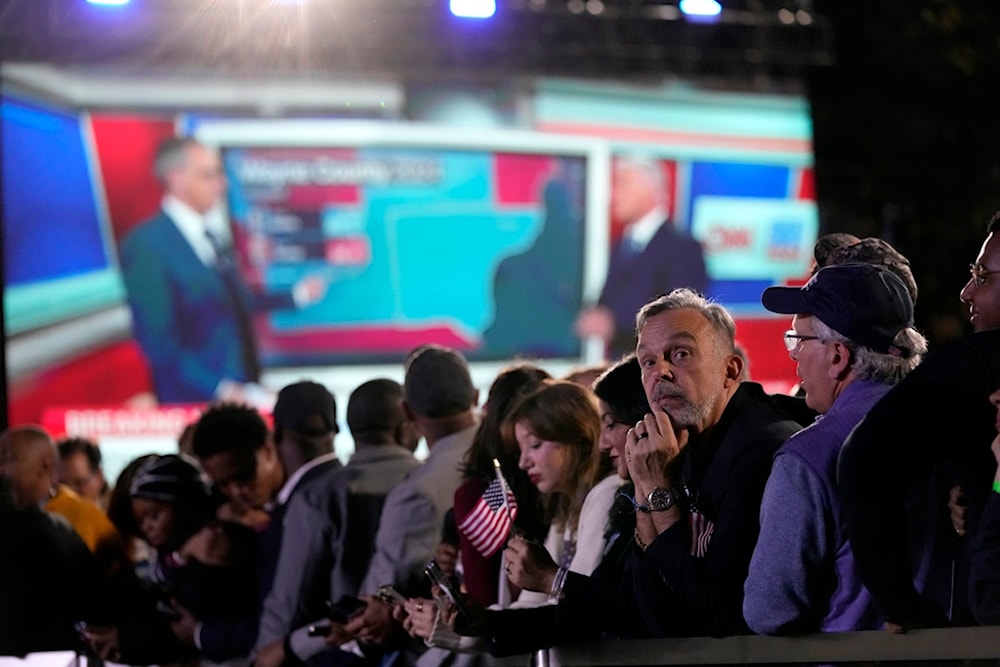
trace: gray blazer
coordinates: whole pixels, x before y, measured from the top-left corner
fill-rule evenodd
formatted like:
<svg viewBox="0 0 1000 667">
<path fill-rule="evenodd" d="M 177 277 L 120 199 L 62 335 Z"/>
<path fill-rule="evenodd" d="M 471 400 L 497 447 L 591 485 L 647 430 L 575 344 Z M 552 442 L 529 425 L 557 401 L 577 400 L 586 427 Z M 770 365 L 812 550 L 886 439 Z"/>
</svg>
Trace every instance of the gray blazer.
<svg viewBox="0 0 1000 667">
<path fill-rule="evenodd" d="M 444 516 L 453 505 L 454 494 L 462 479 L 461 464 L 478 428 L 477 424 L 438 440 L 432 448 L 426 460 L 389 494 L 381 517 L 375 543 L 375 553 L 360 589 L 362 593 L 373 594 L 379 585 L 392 584 L 405 595 L 410 581 L 417 576 L 428 560 L 432 558 L 440 540 Z"/>
<path fill-rule="evenodd" d="M 360 446 L 348 464 L 312 479 L 292 496 L 285 510 L 282 541 L 273 585 L 264 603 L 257 640 L 258 648 L 283 639 L 292 629 L 326 616 L 325 601 L 335 601 L 343 595 L 356 595 L 373 554 L 375 533 L 388 493 L 420 464 L 409 450 L 397 445 Z"/>
</svg>

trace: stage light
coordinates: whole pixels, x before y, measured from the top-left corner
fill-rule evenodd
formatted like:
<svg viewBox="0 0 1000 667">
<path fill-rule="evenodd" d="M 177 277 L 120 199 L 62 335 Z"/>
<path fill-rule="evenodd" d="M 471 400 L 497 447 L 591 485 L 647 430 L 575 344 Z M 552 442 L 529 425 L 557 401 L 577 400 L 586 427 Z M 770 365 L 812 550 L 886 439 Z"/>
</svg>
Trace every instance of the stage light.
<svg viewBox="0 0 1000 667">
<path fill-rule="evenodd" d="M 128 4 L 131 0 L 87 0 L 88 3 L 98 5 L 123 5 Z"/>
<path fill-rule="evenodd" d="M 717 17 L 722 12 L 722 5 L 716 0 L 681 0 L 679 7 L 682 12 L 689 17 L 706 19 L 705 18 Z"/>
<path fill-rule="evenodd" d="M 458 17 L 469 18 L 489 18 L 493 16 L 496 10 L 496 0 L 450 0 L 450 7 L 452 14 Z"/>
</svg>

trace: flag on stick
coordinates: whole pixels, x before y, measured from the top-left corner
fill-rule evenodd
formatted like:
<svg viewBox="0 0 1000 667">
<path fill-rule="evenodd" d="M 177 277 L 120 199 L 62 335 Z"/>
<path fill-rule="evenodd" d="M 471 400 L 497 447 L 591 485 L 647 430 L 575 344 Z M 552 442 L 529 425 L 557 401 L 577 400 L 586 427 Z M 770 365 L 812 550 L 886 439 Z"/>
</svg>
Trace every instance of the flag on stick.
<svg viewBox="0 0 1000 667">
<path fill-rule="evenodd" d="M 494 459 L 497 476 L 488 486 L 479 500 L 472 510 L 458 526 L 473 546 L 485 557 L 493 556 L 505 543 L 509 535 L 517 510 L 516 501 L 500 471 L 499 462 Z"/>
</svg>

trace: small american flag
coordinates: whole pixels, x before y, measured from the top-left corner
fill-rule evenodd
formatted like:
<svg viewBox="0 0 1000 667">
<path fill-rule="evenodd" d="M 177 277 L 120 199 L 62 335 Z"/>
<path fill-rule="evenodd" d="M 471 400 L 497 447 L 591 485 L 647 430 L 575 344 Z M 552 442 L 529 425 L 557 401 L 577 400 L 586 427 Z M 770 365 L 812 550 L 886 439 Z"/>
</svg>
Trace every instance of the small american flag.
<svg viewBox="0 0 1000 667">
<path fill-rule="evenodd" d="M 691 533 L 691 556 L 702 558 L 706 556 L 709 545 L 714 529 L 714 524 L 703 514 L 697 511 L 692 511 L 689 515 L 689 522 Z"/>
<path fill-rule="evenodd" d="M 505 543 L 510 532 L 512 522 L 517 513 L 517 505 L 513 494 L 507 489 L 507 502 L 505 508 L 504 497 L 505 485 L 498 476 L 489 485 L 473 509 L 458 526 L 474 547 L 485 557 L 489 557 L 496 553 Z"/>
</svg>

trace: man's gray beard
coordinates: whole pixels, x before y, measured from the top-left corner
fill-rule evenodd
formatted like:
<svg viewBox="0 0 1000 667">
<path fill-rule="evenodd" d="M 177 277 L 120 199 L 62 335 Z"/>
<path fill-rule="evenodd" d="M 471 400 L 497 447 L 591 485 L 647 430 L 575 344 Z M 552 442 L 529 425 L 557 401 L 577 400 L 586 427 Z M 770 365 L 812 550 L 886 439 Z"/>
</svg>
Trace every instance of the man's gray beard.
<svg viewBox="0 0 1000 667">
<path fill-rule="evenodd" d="M 705 401 L 701 403 L 695 403 L 684 397 L 684 406 L 677 408 L 672 408 L 666 410 L 674 426 L 688 428 L 702 425 L 706 422 L 710 415 L 712 407 L 715 403 L 721 390 L 714 395 L 707 397 Z"/>
</svg>

